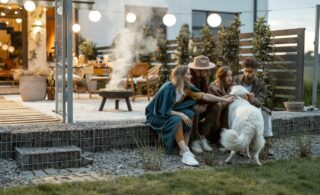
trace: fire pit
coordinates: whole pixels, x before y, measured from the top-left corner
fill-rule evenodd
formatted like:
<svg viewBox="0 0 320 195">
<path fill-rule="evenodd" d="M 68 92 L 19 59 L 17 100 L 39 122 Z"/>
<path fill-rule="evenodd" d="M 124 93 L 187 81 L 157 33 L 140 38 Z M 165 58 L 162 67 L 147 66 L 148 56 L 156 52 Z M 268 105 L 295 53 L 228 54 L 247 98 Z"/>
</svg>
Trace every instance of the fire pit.
<svg viewBox="0 0 320 195">
<path fill-rule="evenodd" d="M 117 90 L 101 89 L 103 90 L 99 90 L 98 94 L 103 98 L 99 108 L 99 111 L 102 111 L 105 104 L 107 98 L 111 99 L 115 99 L 115 109 L 118 110 L 119 108 L 119 103 L 120 99 L 125 99 L 127 106 L 129 111 L 133 111 L 132 110 L 129 98 L 132 96 L 133 96 L 133 92 L 130 90 L 121 89 L 123 90 Z"/>
</svg>

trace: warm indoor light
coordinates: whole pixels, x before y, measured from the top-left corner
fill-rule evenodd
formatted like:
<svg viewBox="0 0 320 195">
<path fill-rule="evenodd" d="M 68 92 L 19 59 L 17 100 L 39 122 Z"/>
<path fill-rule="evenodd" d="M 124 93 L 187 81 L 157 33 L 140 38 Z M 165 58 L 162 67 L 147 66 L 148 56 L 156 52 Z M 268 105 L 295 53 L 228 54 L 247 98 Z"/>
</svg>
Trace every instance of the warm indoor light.
<svg viewBox="0 0 320 195">
<path fill-rule="evenodd" d="M 82 27 L 78 24 L 73 24 L 72 28 L 73 32 L 77 33 L 80 32 L 81 28 Z"/>
<path fill-rule="evenodd" d="M 3 12 L 1 12 L 1 16 L 5 16 L 6 14 Z"/>
<path fill-rule="evenodd" d="M 88 16 L 90 21 L 94 22 L 98 22 L 101 18 L 101 13 L 98 11 L 90 11 Z"/>
<path fill-rule="evenodd" d="M 10 53 L 14 52 L 15 48 L 12 46 L 11 45 L 8 49 L 8 50 Z"/>
<path fill-rule="evenodd" d="M 35 20 L 35 21 L 32 25 L 34 32 L 36 32 L 36 33 L 41 31 L 43 26 L 42 21 L 40 20 Z"/>
<path fill-rule="evenodd" d="M 210 14 L 208 18 L 207 19 L 208 24 L 212 27 L 218 27 L 221 23 L 221 19 L 220 15 L 213 13 L 215 14 Z"/>
<path fill-rule="evenodd" d="M 0 0 L 1 3 L 8 3 L 9 0 Z"/>
<path fill-rule="evenodd" d="M 24 7 L 26 11 L 31 12 L 35 10 L 36 6 L 34 2 L 30 0 L 28 0 L 24 3 Z"/>
<path fill-rule="evenodd" d="M 6 51 L 7 49 L 8 51 L 8 46 L 9 45 L 6 44 L 2 45 L 2 49 Z"/>
<path fill-rule="evenodd" d="M 163 23 L 167 26 L 171 27 L 171 26 L 175 25 L 176 21 L 176 19 L 175 15 L 171 14 L 166 14 L 163 18 Z"/>
<path fill-rule="evenodd" d="M 133 13 L 131 12 L 126 15 L 126 19 L 128 23 L 134 23 L 136 20 L 136 14 Z"/>
<path fill-rule="evenodd" d="M 2 46 L 2 42 L 0 42 L 0 48 Z"/>
<path fill-rule="evenodd" d="M 17 23 L 21 23 L 22 21 L 22 19 L 21 18 L 17 18 L 16 21 Z"/>
</svg>

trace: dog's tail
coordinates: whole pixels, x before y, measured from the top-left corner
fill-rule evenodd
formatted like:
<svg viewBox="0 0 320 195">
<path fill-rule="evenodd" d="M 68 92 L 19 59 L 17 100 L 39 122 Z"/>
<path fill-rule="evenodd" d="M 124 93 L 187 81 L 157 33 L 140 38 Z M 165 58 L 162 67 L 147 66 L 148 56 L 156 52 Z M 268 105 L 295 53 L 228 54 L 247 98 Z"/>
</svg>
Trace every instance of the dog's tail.
<svg viewBox="0 0 320 195">
<path fill-rule="evenodd" d="M 251 142 L 252 138 L 253 137 L 247 134 L 244 135 L 244 134 L 239 135 L 234 129 L 224 129 L 223 127 L 221 135 L 221 143 L 227 150 L 231 150 L 238 151 L 243 150 L 247 148 Z"/>
</svg>

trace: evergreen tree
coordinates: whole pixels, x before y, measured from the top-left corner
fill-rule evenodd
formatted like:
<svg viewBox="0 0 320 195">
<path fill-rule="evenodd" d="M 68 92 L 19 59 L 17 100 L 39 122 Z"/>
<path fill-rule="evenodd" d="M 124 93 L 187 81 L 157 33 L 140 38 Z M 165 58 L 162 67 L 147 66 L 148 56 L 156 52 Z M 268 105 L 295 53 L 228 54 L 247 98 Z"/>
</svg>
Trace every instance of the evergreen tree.
<svg viewBox="0 0 320 195">
<path fill-rule="evenodd" d="M 168 41 L 166 38 L 166 36 L 162 29 L 159 29 L 156 36 L 157 36 L 157 45 L 158 47 L 154 54 L 156 60 L 162 64 L 161 70 L 160 79 L 161 84 L 169 80 L 169 76 L 170 70 L 168 64 L 169 56 L 167 52 L 169 48 L 168 45 Z"/>
<path fill-rule="evenodd" d="M 210 29 L 208 25 L 205 25 L 203 29 L 202 28 L 201 46 L 201 51 L 202 55 L 203 55 L 207 56 L 210 60 L 212 62 L 216 63 L 217 59 L 216 43 L 214 38 L 211 34 L 211 33 Z"/>
<path fill-rule="evenodd" d="M 240 68 L 239 61 L 239 41 L 240 29 L 241 23 L 238 17 L 235 17 L 233 22 L 230 27 L 226 28 L 222 26 L 218 34 L 218 38 L 220 43 L 220 58 L 224 60 L 223 61 L 224 65 L 228 65 L 232 68 L 235 75 L 239 73 Z"/>
<path fill-rule="evenodd" d="M 271 53 L 272 53 L 271 31 L 269 26 L 267 25 L 264 17 L 260 17 L 255 24 L 255 28 L 253 40 L 253 48 L 254 56 L 258 62 L 262 65 L 262 72 L 261 72 L 257 75 L 264 80 L 268 87 L 267 97 L 266 98 L 265 103 L 264 105 L 269 108 L 273 108 L 275 105 L 275 90 L 276 85 L 275 80 L 272 75 L 270 75 L 267 69 L 267 64 L 273 60 Z"/>
<path fill-rule="evenodd" d="M 176 50 L 175 55 L 176 63 L 179 65 L 186 65 L 188 64 L 190 60 L 189 51 L 189 44 L 190 34 L 189 25 L 187 24 L 183 24 L 185 25 L 182 25 L 178 36 L 176 39 L 178 46 Z"/>
</svg>

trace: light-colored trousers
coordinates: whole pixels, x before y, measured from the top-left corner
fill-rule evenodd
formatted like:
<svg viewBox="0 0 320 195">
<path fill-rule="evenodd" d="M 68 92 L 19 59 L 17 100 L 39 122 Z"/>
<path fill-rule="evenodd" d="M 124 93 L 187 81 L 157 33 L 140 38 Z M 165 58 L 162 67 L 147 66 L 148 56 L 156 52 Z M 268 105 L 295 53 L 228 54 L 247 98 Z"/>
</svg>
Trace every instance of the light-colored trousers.
<svg viewBox="0 0 320 195">
<path fill-rule="evenodd" d="M 273 136 L 272 127 L 272 121 L 271 114 L 270 114 L 267 112 L 263 110 L 261 110 L 264 122 L 264 137 L 271 137 Z"/>
</svg>

